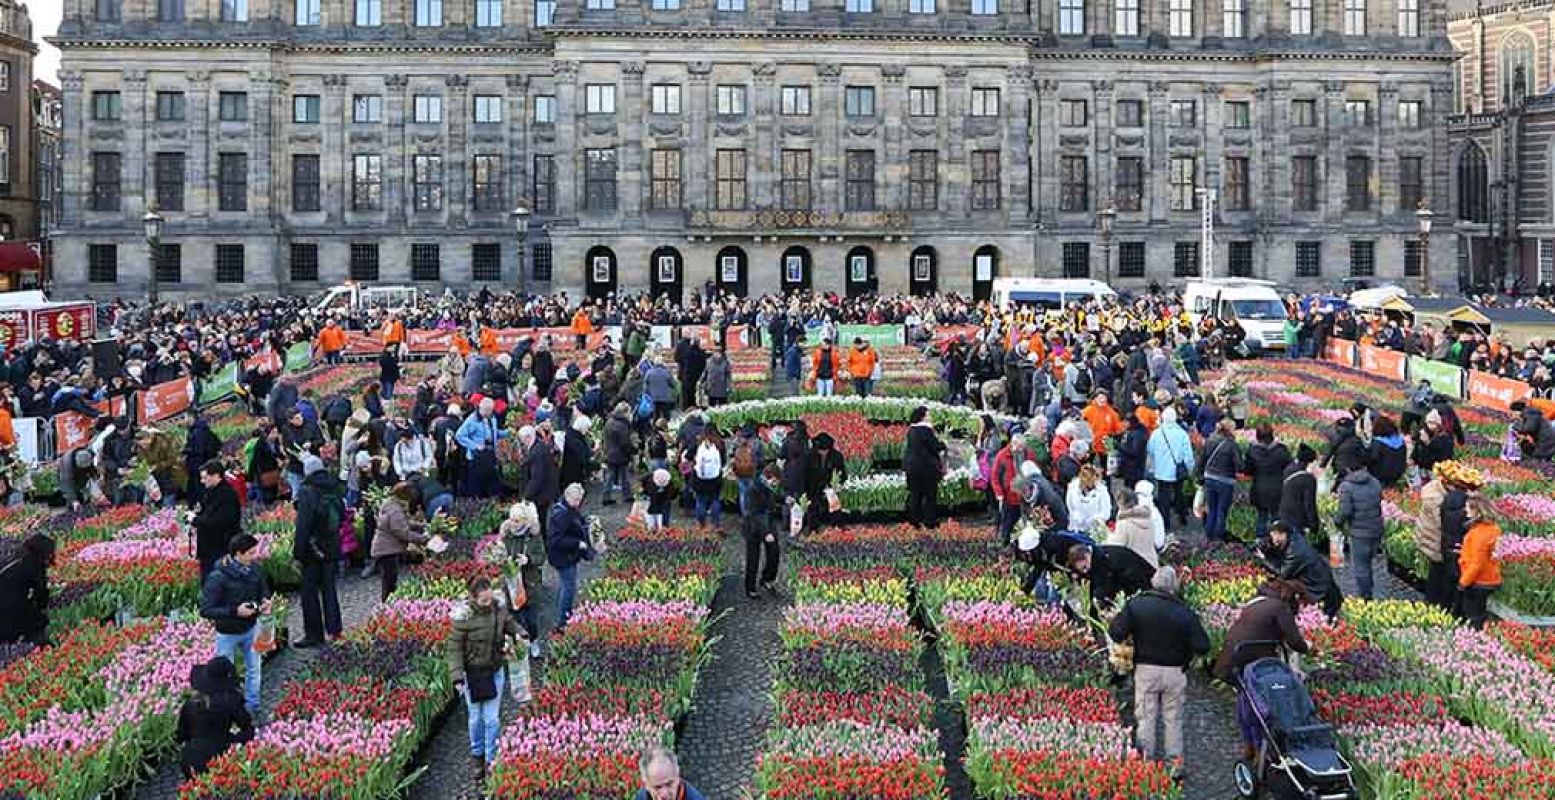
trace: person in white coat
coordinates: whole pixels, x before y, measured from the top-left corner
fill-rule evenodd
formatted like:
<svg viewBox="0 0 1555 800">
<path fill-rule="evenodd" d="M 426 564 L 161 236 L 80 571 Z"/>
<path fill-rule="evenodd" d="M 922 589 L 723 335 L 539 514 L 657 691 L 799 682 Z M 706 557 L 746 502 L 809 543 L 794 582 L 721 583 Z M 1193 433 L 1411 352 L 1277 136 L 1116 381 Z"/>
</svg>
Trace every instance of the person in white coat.
<svg viewBox="0 0 1555 800">
<path fill-rule="evenodd" d="M 1149 508 L 1154 547 L 1158 552 L 1165 549 L 1167 539 L 1165 522 L 1154 501 L 1155 486 L 1151 480 L 1141 480 L 1134 485 L 1134 492 L 1140 505 Z"/>
<path fill-rule="evenodd" d="M 1099 473 L 1093 465 L 1087 464 L 1082 466 L 1078 475 L 1069 484 L 1066 494 L 1066 504 L 1068 509 L 1070 529 L 1085 532 L 1097 525 L 1105 525 L 1112 515 L 1112 502 L 1106 488 L 1100 480 Z"/>
<path fill-rule="evenodd" d="M 1106 540 L 1105 544 L 1124 546 L 1136 553 L 1153 567 L 1160 568 L 1159 558 L 1151 525 L 1150 514 L 1153 510 L 1148 502 L 1141 504 L 1134 491 L 1127 488 L 1118 488 L 1117 493 L 1118 512 L 1115 526 Z"/>
</svg>

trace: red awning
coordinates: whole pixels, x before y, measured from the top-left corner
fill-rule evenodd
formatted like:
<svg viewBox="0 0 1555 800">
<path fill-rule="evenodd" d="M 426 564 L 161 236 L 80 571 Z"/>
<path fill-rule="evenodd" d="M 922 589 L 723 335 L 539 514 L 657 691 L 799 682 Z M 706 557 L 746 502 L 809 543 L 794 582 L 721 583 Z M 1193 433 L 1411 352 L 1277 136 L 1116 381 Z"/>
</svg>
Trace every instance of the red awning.
<svg viewBox="0 0 1555 800">
<path fill-rule="evenodd" d="M 0 241 L 0 272 L 38 271 L 42 269 L 41 248 L 39 242 L 29 241 Z"/>
</svg>

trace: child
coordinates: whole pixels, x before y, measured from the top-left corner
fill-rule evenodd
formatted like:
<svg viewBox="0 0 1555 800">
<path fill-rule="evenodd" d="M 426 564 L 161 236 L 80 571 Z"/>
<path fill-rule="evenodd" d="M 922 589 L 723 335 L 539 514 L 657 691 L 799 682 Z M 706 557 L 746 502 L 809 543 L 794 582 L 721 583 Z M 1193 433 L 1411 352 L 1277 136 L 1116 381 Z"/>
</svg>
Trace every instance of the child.
<svg viewBox="0 0 1555 800">
<path fill-rule="evenodd" d="M 647 518 L 647 529 L 657 531 L 666 525 L 674 492 L 670 486 L 670 474 L 665 468 L 658 468 L 652 473 L 651 477 L 643 482 L 643 494 L 648 501 Z"/>
</svg>

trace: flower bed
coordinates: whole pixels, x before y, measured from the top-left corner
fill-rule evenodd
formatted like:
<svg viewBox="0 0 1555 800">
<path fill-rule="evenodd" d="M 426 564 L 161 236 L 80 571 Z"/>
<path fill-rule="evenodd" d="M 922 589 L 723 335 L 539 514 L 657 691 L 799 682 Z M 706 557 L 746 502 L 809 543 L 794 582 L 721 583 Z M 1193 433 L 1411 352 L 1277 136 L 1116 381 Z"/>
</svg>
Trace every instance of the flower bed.
<svg viewBox="0 0 1555 800">
<path fill-rule="evenodd" d="M 86 610 L 66 614 L 61 618 L 66 621 L 111 615 L 121 607 L 131 610 L 137 616 L 153 616 L 195 607 L 198 601 L 198 562 L 194 559 L 174 509 L 167 509 L 116 528 L 115 524 L 129 515 L 115 516 L 113 522 L 94 529 L 94 535 L 104 535 L 102 540 L 76 539 L 60 547 L 50 579 L 65 584 L 92 584 L 96 589 L 80 599 Z"/>
</svg>

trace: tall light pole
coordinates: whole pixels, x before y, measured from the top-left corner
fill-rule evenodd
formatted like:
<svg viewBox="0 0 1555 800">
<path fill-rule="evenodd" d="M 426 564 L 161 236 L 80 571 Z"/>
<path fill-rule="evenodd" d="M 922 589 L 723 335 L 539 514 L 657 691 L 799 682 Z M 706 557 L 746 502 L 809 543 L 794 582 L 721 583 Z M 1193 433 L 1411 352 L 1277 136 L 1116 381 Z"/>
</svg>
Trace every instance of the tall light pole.
<svg viewBox="0 0 1555 800">
<path fill-rule="evenodd" d="M 155 305 L 158 301 L 158 288 L 159 284 L 158 265 L 158 247 L 164 220 L 162 216 L 158 213 L 154 204 L 148 204 L 147 211 L 143 217 L 144 233 L 148 248 L 149 283 L 148 296 L 150 304 Z"/>
<path fill-rule="evenodd" d="M 1429 200 L 1422 198 L 1415 213 L 1418 225 L 1418 232 L 1420 248 L 1420 261 L 1421 295 L 1429 295 L 1432 287 L 1430 275 L 1429 246 L 1429 237 L 1434 215 L 1429 206 Z"/>
<path fill-rule="evenodd" d="M 1201 198 L 1201 248 L 1200 252 L 1201 270 L 1201 277 L 1207 280 L 1211 278 L 1213 270 L 1214 224 L 1214 210 L 1218 195 L 1218 191 L 1213 188 L 1200 188 L 1195 191 Z"/>
<path fill-rule="evenodd" d="M 512 218 L 518 241 L 518 269 L 522 294 L 527 297 L 529 293 L 529 279 L 527 265 L 527 240 L 531 211 L 524 202 L 520 201 L 510 214 Z"/>
<path fill-rule="evenodd" d="M 1110 205 L 1098 213 L 1098 223 L 1100 231 L 1100 237 L 1103 254 L 1103 282 L 1110 285 L 1111 269 L 1111 252 L 1113 228 L 1117 211 Z"/>
</svg>

